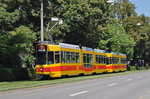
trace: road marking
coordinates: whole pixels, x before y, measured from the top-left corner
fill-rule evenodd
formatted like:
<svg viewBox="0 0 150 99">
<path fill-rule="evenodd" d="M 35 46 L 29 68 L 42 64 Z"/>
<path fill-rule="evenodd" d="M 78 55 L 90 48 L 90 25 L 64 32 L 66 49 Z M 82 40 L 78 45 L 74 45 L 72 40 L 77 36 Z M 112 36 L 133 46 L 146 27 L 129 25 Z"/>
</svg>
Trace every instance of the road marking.
<svg viewBox="0 0 150 99">
<path fill-rule="evenodd" d="M 113 86 L 117 84 L 118 83 L 114 83 L 107 85 L 107 86 L 111 87 L 109 86 Z"/>
<path fill-rule="evenodd" d="M 143 99 L 143 96 L 141 96 L 137 99 Z"/>
<path fill-rule="evenodd" d="M 138 76 L 138 78 L 142 78 L 142 76 Z"/>
<path fill-rule="evenodd" d="M 147 76 L 150 74 L 145 74 Z"/>
<path fill-rule="evenodd" d="M 127 81 L 131 81 L 133 79 L 127 79 Z"/>
<path fill-rule="evenodd" d="M 147 92 L 150 93 L 150 90 Z"/>
<path fill-rule="evenodd" d="M 72 94 L 69 96 L 74 96 L 86 93 L 89 91 L 83 91 L 78 93 Z"/>
</svg>

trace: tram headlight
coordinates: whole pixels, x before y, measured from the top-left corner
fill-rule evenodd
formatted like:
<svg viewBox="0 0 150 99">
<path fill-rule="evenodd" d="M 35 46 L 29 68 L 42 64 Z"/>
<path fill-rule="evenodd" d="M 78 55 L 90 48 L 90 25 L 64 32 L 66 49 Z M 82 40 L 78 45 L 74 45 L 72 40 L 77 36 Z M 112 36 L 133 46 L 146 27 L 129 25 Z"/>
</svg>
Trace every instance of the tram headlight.
<svg viewBox="0 0 150 99">
<path fill-rule="evenodd" d="M 41 68 L 40 70 L 42 73 L 43 69 L 43 68 Z"/>
</svg>

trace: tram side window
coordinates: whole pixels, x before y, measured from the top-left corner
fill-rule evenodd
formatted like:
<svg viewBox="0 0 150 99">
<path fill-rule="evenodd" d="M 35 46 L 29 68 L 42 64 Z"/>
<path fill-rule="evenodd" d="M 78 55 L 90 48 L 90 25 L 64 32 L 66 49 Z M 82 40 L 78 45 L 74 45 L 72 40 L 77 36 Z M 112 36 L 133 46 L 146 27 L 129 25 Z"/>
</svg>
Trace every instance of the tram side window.
<svg viewBox="0 0 150 99">
<path fill-rule="evenodd" d="M 126 64 L 126 58 L 121 58 L 121 64 Z"/>
<path fill-rule="evenodd" d="M 127 64 L 127 59 L 125 57 L 125 64 Z"/>
<path fill-rule="evenodd" d="M 112 63 L 115 64 L 115 57 L 112 57 Z"/>
<path fill-rule="evenodd" d="M 80 61 L 79 57 L 79 53 L 76 53 L 76 63 L 79 63 Z"/>
<path fill-rule="evenodd" d="M 65 56 L 66 54 L 66 62 L 64 63 L 71 63 L 71 59 L 70 61 L 71 57 L 70 52 L 66 52 Z"/>
<path fill-rule="evenodd" d="M 57 52 L 56 50 L 55 55 L 55 63 L 60 63 L 60 56 L 58 55 L 60 55 L 58 50 Z"/>
<path fill-rule="evenodd" d="M 118 64 L 119 60 L 119 58 L 118 57 L 114 57 L 112 58 L 113 64 Z"/>
<path fill-rule="evenodd" d="M 65 63 L 65 52 L 63 51 L 61 51 L 61 63 Z"/>
<path fill-rule="evenodd" d="M 71 52 L 71 63 L 75 63 L 76 61 L 76 53 L 75 52 Z"/>
<path fill-rule="evenodd" d="M 87 63 L 90 63 L 90 56 L 91 55 L 87 54 Z"/>
<path fill-rule="evenodd" d="M 102 64 L 107 62 L 105 61 L 107 61 L 105 56 L 101 55 L 96 55 L 96 63 L 101 63 Z"/>
<path fill-rule="evenodd" d="M 112 57 L 110 57 L 110 64 L 112 64 Z"/>
<path fill-rule="evenodd" d="M 87 58 L 86 60 L 87 56 L 86 54 L 83 54 L 83 63 L 87 63 Z"/>
<path fill-rule="evenodd" d="M 109 57 L 106 58 L 107 62 L 106 60 L 107 64 L 106 62 L 107 66 L 109 63 Z"/>
<path fill-rule="evenodd" d="M 104 56 L 104 62 L 106 65 L 107 61 L 106 56 Z"/>
<path fill-rule="evenodd" d="M 96 63 L 99 63 L 99 55 L 96 55 Z"/>
<path fill-rule="evenodd" d="M 91 68 L 93 65 L 93 56 L 94 55 L 90 54 L 83 53 L 83 66 L 86 68 Z"/>
<path fill-rule="evenodd" d="M 48 52 L 48 64 L 54 64 L 54 52 L 50 51 L 52 52 Z"/>
<path fill-rule="evenodd" d="M 117 58 L 117 64 L 119 64 L 119 58 Z"/>
<path fill-rule="evenodd" d="M 90 59 L 90 63 L 93 63 L 93 55 L 91 54 L 89 55 Z"/>
</svg>

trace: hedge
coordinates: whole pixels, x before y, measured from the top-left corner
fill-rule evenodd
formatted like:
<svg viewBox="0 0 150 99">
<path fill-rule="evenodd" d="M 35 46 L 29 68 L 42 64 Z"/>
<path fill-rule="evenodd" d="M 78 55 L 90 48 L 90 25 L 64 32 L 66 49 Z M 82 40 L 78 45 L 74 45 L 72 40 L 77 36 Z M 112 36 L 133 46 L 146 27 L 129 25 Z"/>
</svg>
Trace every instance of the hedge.
<svg viewBox="0 0 150 99">
<path fill-rule="evenodd" d="M 127 70 L 142 70 L 149 69 L 148 66 L 141 66 L 143 67 L 135 66 L 129 66 L 128 65 Z"/>
<path fill-rule="evenodd" d="M 36 78 L 36 72 L 35 68 L 0 68 L 0 81 L 11 81 L 26 80 Z"/>
</svg>

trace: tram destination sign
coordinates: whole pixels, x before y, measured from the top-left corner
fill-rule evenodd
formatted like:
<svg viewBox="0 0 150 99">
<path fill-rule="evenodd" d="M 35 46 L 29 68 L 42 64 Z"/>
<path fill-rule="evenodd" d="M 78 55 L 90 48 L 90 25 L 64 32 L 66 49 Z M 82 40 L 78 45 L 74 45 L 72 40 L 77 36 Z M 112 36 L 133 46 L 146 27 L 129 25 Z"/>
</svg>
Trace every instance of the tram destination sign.
<svg viewBox="0 0 150 99">
<path fill-rule="evenodd" d="M 46 45 L 38 45 L 38 52 L 45 52 L 47 48 L 46 49 Z"/>
</svg>

